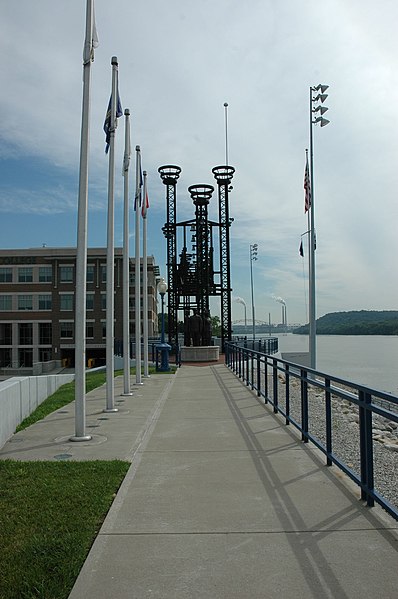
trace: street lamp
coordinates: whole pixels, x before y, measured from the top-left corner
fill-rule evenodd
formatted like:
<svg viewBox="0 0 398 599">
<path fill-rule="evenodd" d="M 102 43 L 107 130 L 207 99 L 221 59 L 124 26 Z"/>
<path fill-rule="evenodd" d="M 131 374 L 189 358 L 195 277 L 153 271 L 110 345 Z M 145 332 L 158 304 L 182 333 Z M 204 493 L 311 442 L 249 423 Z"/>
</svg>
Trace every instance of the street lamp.
<svg viewBox="0 0 398 599">
<path fill-rule="evenodd" d="M 258 244 L 254 244 L 250 245 L 250 264 L 251 286 L 251 290 L 252 312 L 252 318 L 253 338 L 253 342 L 255 339 L 255 313 L 254 300 L 253 277 L 253 261 L 255 261 L 259 258 L 257 258 Z"/>
<path fill-rule="evenodd" d="M 159 367 L 157 363 L 155 368 L 159 371 L 166 372 L 170 370 L 169 361 L 169 352 L 171 348 L 170 345 L 165 342 L 165 326 L 164 303 L 164 297 L 167 291 L 168 287 L 166 281 L 162 277 L 157 284 L 157 290 L 161 297 L 161 343 L 157 347 L 158 351 L 160 351 L 161 357 L 161 363 Z"/>
<path fill-rule="evenodd" d="M 329 109 L 322 105 L 328 96 L 325 92 L 329 86 L 321 84 L 310 88 L 310 204 L 309 208 L 310 214 L 310 228 L 309 275 L 309 345 L 310 367 L 316 370 L 316 311 L 315 278 L 315 256 L 316 242 L 314 218 L 314 188 L 313 165 L 313 125 L 325 126 L 331 122 L 322 116 Z"/>
</svg>

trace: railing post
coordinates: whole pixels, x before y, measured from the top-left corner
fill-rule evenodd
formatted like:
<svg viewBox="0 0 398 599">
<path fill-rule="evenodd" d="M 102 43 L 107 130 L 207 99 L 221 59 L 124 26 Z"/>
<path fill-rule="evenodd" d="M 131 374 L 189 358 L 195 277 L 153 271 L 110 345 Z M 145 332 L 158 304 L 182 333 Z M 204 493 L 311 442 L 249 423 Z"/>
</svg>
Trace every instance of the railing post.
<svg viewBox="0 0 398 599">
<path fill-rule="evenodd" d="M 276 413 L 278 412 L 278 377 L 277 360 L 273 358 L 273 412 Z"/>
<path fill-rule="evenodd" d="M 286 385 L 285 406 L 286 417 L 285 420 L 285 424 L 288 425 L 290 424 L 289 415 L 290 417 L 290 377 L 289 366 L 287 363 L 285 366 Z"/>
<path fill-rule="evenodd" d="M 251 389 L 253 390 L 255 385 L 254 384 L 254 354 L 252 350 L 250 357 L 251 366 L 250 370 L 251 372 Z"/>
<path fill-rule="evenodd" d="M 373 454 L 372 422 L 371 399 L 371 395 L 363 391 L 359 391 L 358 395 L 359 403 L 359 419 L 360 441 L 361 484 L 361 499 L 366 500 L 369 507 L 374 506 L 374 500 L 368 492 L 374 490 Z"/>
<path fill-rule="evenodd" d="M 325 379 L 325 404 L 326 436 L 326 443 L 327 461 L 327 465 L 330 466 L 332 465 L 331 455 L 332 453 L 332 426 L 331 403 L 331 388 L 330 379 Z"/>
<path fill-rule="evenodd" d="M 302 369 L 301 372 L 301 406 L 302 428 L 302 441 L 308 444 L 308 392 L 307 371 Z"/>
<path fill-rule="evenodd" d="M 239 345 L 238 350 L 238 375 L 241 380 L 242 377 L 242 349 Z"/>
<path fill-rule="evenodd" d="M 261 368 L 260 354 L 257 354 L 257 396 L 260 397 L 261 395 L 261 377 L 260 366 Z"/>
<path fill-rule="evenodd" d="M 264 364 L 265 369 L 264 376 L 264 403 L 267 404 L 268 402 L 268 361 L 267 357 L 265 357 Z"/>
</svg>

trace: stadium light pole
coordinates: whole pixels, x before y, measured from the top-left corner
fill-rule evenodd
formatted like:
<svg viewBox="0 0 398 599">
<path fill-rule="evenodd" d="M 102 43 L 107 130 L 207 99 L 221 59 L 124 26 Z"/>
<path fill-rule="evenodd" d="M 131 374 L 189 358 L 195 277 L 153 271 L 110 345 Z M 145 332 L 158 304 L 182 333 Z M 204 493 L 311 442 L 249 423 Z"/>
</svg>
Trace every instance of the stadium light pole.
<svg viewBox="0 0 398 599">
<path fill-rule="evenodd" d="M 251 288 L 251 292 L 252 314 L 252 328 L 253 342 L 255 339 L 255 314 L 254 297 L 253 274 L 253 261 L 257 261 L 258 244 L 250 244 L 250 268 Z"/>
<path fill-rule="evenodd" d="M 322 116 L 329 109 L 322 105 L 328 96 L 325 92 L 329 86 L 320 84 L 319 85 L 310 87 L 310 178 L 311 202 L 309 210 L 310 214 L 310 240 L 309 263 L 309 346 L 310 368 L 316 369 L 316 288 L 315 265 L 316 234 L 315 229 L 314 202 L 313 150 L 313 125 L 325 126 L 331 122 Z"/>
</svg>

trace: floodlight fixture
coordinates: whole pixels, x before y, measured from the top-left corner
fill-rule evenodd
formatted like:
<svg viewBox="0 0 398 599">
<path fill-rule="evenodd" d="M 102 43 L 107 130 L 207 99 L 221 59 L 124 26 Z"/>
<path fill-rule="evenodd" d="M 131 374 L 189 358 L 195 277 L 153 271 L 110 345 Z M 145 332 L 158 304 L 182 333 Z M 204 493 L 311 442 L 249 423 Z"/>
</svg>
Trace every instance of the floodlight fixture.
<svg viewBox="0 0 398 599">
<path fill-rule="evenodd" d="M 313 97 L 313 101 L 316 102 L 320 101 L 322 103 L 327 99 L 328 95 L 329 94 L 318 94 L 314 99 Z"/>
<path fill-rule="evenodd" d="M 329 124 L 330 122 L 329 120 L 322 117 L 317 117 L 314 122 L 316 124 L 320 124 L 321 127 L 323 127 Z"/>
<path fill-rule="evenodd" d="M 313 88 L 316 91 L 321 91 L 322 94 L 324 94 L 324 92 L 330 87 L 327 85 L 319 84 Z"/>
<path fill-rule="evenodd" d="M 314 110 L 313 108 L 313 112 L 320 112 L 322 116 L 328 109 L 328 107 L 320 105 L 318 105 Z"/>
</svg>

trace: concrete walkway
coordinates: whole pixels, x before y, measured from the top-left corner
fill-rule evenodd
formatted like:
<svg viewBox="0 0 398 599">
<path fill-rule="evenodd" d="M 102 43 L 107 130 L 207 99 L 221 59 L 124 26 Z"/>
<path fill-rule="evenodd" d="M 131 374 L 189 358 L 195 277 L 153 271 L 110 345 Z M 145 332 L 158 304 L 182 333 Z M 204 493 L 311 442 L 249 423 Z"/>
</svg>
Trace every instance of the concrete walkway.
<svg viewBox="0 0 398 599">
<path fill-rule="evenodd" d="M 377 507 L 369 510 L 359 499 L 359 491 L 335 467 L 327 468 L 318 450 L 302 442 L 292 427 L 288 427 L 223 365 L 201 367 L 183 366 L 176 375 L 154 375 L 134 391 L 133 397 L 121 397 L 122 379 L 116 381 L 118 413 L 105 415 L 105 385 L 87 395 L 88 430 L 93 431 L 93 440 L 86 443 L 71 443 L 68 436 L 73 433 L 73 404 L 14 436 L 0 453 L 0 458 L 35 459 L 126 459 L 133 462 L 70 595 L 70 599 L 197 599 L 374 598 L 392 599 L 398 597 L 398 524 Z"/>
</svg>

